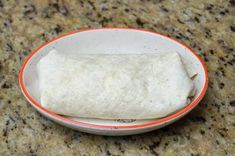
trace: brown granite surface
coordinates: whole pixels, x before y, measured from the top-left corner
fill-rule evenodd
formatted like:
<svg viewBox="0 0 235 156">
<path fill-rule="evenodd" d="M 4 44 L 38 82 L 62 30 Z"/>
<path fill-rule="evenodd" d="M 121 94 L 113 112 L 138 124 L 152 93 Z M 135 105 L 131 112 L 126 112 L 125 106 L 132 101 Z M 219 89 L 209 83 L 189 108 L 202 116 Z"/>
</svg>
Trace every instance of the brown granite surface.
<svg viewBox="0 0 235 156">
<path fill-rule="evenodd" d="M 63 0 L 54 1 L 36 0 L 32 1 L 22 0 L 0 0 L 0 123 L 0 155 L 69 155 L 135 155 L 191 156 L 212 155 L 212 156 L 235 155 L 235 12 L 228 0 L 128 0 L 123 1 L 105 0 L 75 1 Z M 79 132 L 60 126 L 40 115 L 26 100 L 21 93 L 18 84 L 18 75 L 21 64 L 27 55 L 35 48 L 44 42 L 58 35 L 75 30 L 90 27 L 104 27 L 106 26 L 139 27 L 149 30 L 157 31 L 178 39 L 190 46 L 205 60 L 209 73 L 209 88 L 203 101 L 189 114 L 178 122 L 164 128 L 145 134 L 121 137 L 108 137 L 91 135 Z"/>
</svg>

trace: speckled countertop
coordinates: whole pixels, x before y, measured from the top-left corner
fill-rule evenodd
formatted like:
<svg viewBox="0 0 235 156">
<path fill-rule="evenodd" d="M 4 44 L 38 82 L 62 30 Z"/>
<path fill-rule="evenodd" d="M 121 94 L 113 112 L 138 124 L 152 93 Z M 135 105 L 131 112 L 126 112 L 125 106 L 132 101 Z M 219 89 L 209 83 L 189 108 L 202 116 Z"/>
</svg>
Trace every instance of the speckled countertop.
<svg viewBox="0 0 235 156">
<path fill-rule="evenodd" d="M 161 155 L 172 156 L 176 155 L 187 156 L 211 155 L 216 156 L 235 155 L 235 14 L 234 9 L 227 0 L 156 0 L 140 1 L 136 0 L 124 1 L 93 0 L 87 1 L 78 0 L 74 1 L 64 0 L 52 1 L 36 0 L 32 1 L 20 0 L 0 0 L 0 123 L 0 155 L 86 155 Z M 160 32 L 180 40 L 191 47 L 205 60 L 209 73 L 209 88 L 203 101 L 188 115 L 170 126 L 145 134 L 121 137 L 108 137 L 91 135 L 79 132 L 60 126 L 40 115 L 26 100 L 21 93 L 18 84 L 18 75 L 21 64 L 27 55 L 35 48 L 44 42 L 58 35 L 75 30 L 90 27 L 104 27 L 106 26 L 139 27 Z"/>
</svg>

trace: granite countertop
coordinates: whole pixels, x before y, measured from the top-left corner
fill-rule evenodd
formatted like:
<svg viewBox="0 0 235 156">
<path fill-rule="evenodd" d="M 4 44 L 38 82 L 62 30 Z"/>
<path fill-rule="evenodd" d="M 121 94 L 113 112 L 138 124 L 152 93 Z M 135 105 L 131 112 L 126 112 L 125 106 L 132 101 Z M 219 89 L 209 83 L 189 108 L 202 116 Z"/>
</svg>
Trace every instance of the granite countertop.
<svg viewBox="0 0 235 156">
<path fill-rule="evenodd" d="M 234 7 L 226 0 L 153 0 L 113 1 L 103 0 L 77 1 L 62 0 L 52 1 L 0 0 L 0 123 L 0 155 L 87 155 L 165 155 L 169 156 L 180 155 L 192 156 L 207 155 L 219 156 L 228 155 L 235 155 L 235 14 Z M 148 30 L 157 31 L 178 39 L 194 49 L 206 63 L 209 73 L 209 87 L 203 100 L 192 112 L 177 122 L 164 128 L 148 133 L 133 136 L 113 137 L 98 136 L 82 133 L 59 125 L 47 119 L 38 113 L 26 100 L 19 89 L 18 78 L 19 70 L 23 61 L 32 50 L 46 41 L 60 34 L 88 27 L 105 27 L 110 26 L 144 28 Z"/>
</svg>

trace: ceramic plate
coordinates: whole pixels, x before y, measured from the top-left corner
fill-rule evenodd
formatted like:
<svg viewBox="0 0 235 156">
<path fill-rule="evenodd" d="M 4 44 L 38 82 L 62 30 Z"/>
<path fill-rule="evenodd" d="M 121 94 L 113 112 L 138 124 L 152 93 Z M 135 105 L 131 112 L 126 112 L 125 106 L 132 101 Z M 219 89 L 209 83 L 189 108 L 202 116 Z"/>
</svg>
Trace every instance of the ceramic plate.
<svg viewBox="0 0 235 156">
<path fill-rule="evenodd" d="M 21 90 L 29 102 L 42 114 L 48 118 L 62 125 L 81 131 L 95 134 L 106 135 L 127 135 L 141 133 L 153 130 L 167 125 L 175 121 L 190 112 L 200 101 L 203 97 L 206 91 L 208 83 L 208 77 L 205 65 L 202 60 L 198 57 L 194 51 L 185 45 L 173 39 L 161 34 L 140 29 L 122 28 L 99 28 L 97 29 L 91 29 L 81 30 L 62 35 L 40 46 L 30 54 L 24 62 L 21 69 L 19 78 Z M 40 96 L 38 86 L 38 77 L 36 67 L 39 60 L 46 55 L 51 49 L 55 49 L 64 54 L 74 54 L 89 53 L 96 54 L 100 53 L 113 54 L 138 53 L 156 53 L 158 54 L 168 52 L 178 52 L 180 55 L 189 73 L 192 71 L 198 75 L 193 80 L 197 90 L 196 94 L 191 103 L 184 108 L 169 116 L 160 119 L 142 120 L 105 120 L 81 118 L 70 118 L 56 114 L 47 110 L 40 105 Z"/>
</svg>

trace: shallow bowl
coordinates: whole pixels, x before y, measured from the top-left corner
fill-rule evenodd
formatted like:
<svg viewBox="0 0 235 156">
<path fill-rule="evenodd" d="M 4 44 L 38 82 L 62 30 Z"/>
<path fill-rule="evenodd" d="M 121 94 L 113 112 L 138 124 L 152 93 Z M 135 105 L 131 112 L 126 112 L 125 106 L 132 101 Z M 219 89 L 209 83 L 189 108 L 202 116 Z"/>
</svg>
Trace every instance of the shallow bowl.
<svg viewBox="0 0 235 156">
<path fill-rule="evenodd" d="M 48 118 L 60 124 L 71 128 L 77 130 L 90 133 L 104 135 L 128 135 L 141 133 L 157 129 L 167 125 L 179 119 L 188 113 L 198 104 L 205 94 L 208 84 L 208 77 L 205 65 L 202 60 L 198 57 L 194 51 L 182 43 L 174 39 L 156 32 L 152 32 L 141 29 L 123 28 L 100 28 L 96 29 L 87 29 L 68 33 L 55 38 L 40 46 L 30 54 L 24 62 L 20 71 L 19 80 L 21 89 L 24 95 L 31 104 L 35 108 L 42 114 Z M 197 76 L 193 80 L 197 91 L 191 103 L 182 109 L 169 116 L 160 119 L 142 120 L 105 120 L 97 119 L 75 118 L 67 117 L 56 114 L 44 108 L 40 105 L 40 95 L 38 87 L 38 76 L 36 66 L 39 60 L 46 55 L 51 49 L 55 49 L 64 54 L 73 54 L 90 53 L 94 54 L 103 53 L 109 54 L 142 53 L 155 53 L 159 54 L 167 52 L 178 52 L 189 73 L 197 73 Z"/>
</svg>

